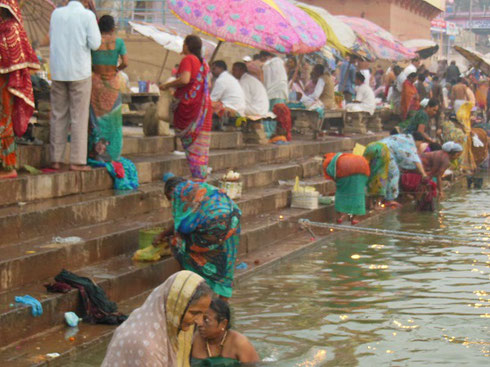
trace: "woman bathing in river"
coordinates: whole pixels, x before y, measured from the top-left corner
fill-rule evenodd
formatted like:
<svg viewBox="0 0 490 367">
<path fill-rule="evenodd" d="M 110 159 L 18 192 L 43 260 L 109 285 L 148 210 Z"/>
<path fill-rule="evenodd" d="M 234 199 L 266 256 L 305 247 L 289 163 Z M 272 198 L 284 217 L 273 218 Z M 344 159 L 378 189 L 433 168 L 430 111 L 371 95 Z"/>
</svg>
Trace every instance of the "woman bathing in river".
<svg viewBox="0 0 490 367">
<path fill-rule="evenodd" d="M 231 315 L 228 303 L 220 299 L 213 299 L 209 308 L 204 317 L 204 322 L 199 327 L 193 342 L 191 367 L 229 367 L 240 366 L 241 364 L 259 362 L 259 357 L 254 347 L 246 337 L 238 332 L 231 329 Z"/>
<path fill-rule="evenodd" d="M 154 289 L 141 307 L 133 311 L 128 319 L 116 329 L 108 348 L 102 367 L 127 366 L 158 366 L 189 367 L 192 342 L 195 325 L 202 326 L 204 314 L 210 306 L 212 291 L 202 277 L 192 272 L 186 271 L 180 271 L 172 276 L 160 286 Z"/>
<path fill-rule="evenodd" d="M 231 297 L 237 251 L 239 240 L 241 212 L 237 205 L 228 197 L 224 191 L 206 183 L 198 183 L 167 173 L 164 178 L 165 184 L 165 195 L 172 204 L 172 211 L 174 222 L 173 228 L 162 233 L 155 239 L 155 243 L 159 243 L 166 238 L 173 235 L 171 242 L 171 248 L 174 256 L 183 268 L 197 273 L 205 279 L 215 293 L 226 299 Z"/>
</svg>

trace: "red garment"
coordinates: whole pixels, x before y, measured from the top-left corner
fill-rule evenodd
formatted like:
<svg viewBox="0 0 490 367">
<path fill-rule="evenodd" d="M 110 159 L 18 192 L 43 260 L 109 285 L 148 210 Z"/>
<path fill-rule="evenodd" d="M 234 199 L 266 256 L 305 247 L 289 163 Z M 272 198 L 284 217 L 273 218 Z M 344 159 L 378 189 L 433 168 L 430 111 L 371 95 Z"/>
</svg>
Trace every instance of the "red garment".
<svg viewBox="0 0 490 367">
<path fill-rule="evenodd" d="M 290 109 L 284 104 L 282 103 L 277 103 L 279 104 L 275 104 L 273 108 L 273 112 L 276 116 L 278 121 L 281 126 L 287 133 L 286 137 L 288 141 L 292 141 L 292 121 Z"/>
<path fill-rule="evenodd" d="M 28 122 L 34 111 L 34 98 L 29 69 L 39 69 L 39 63 L 37 57 L 28 40 L 27 35 L 23 27 L 23 23 L 20 9 L 16 0 L 0 0 L 0 7 L 8 10 L 12 17 L 8 19 L 0 21 L 0 74 L 8 74 L 9 78 L 7 88 L 10 93 L 15 96 L 12 114 L 12 118 L 14 131 L 17 136 L 22 136 L 25 132 L 27 128 Z"/>
<path fill-rule="evenodd" d="M 206 63 L 206 70 L 203 77 L 198 76 L 201 66 L 201 61 L 193 54 L 184 56 L 179 66 L 177 74 L 180 75 L 184 72 L 190 72 L 191 76 L 190 82 L 186 85 L 177 89 L 174 96 L 180 101 L 174 113 L 174 126 L 180 130 L 184 130 L 198 118 L 204 102 L 207 106 L 208 114 L 205 119 L 202 129 L 205 131 L 211 131 L 212 115 L 211 102 L 209 94 L 204 95 L 203 79 L 208 77 L 209 72 L 209 68 Z"/>
<path fill-rule="evenodd" d="M 122 163 L 116 161 L 112 161 L 112 164 L 114 168 L 115 173 L 117 178 L 124 178 L 125 176 L 125 171 L 123 166 Z"/>
</svg>

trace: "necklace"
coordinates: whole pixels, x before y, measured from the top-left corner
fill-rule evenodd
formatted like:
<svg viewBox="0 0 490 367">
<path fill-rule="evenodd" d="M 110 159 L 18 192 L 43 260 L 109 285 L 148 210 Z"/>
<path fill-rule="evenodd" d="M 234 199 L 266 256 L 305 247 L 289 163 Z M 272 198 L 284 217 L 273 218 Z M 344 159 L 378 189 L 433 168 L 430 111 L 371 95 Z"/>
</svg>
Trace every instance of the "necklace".
<svg viewBox="0 0 490 367">
<path fill-rule="evenodd" d="M 220 356 L 223 350 L 224 345 L 228 332 L 227 330 L 224 334 L 219 346 L 220 348 L 220 352 L 218 356 Z M 206 346 L 209 359 L 210 357 L 211 359 L 212 355 L 209 345 L 208 341 L 206 339 Z"/>
</svg>

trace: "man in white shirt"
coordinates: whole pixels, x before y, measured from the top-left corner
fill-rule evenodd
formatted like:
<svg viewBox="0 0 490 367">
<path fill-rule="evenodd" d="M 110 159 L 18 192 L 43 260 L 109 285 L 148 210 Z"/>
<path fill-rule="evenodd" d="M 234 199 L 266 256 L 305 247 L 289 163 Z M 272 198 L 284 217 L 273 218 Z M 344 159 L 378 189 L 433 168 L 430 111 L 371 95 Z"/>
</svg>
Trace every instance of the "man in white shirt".
<svg viewBox="0 0 490 367">
<path fill-rule="evenodd" d="M 63 161 L 68 134 L 68 126 L 71 121 L 71 136 L 70 169 L 80 171 L 90 170 L 87 164 L 87 158 L 89 107 L 91 94 L 91 76 L 92 72 L 91 57 L 91 51 L 99 48 L 101 44 L 101 36 L 95 14 L 86 8 L 90 5 L 88 0 L 79 1 L 71 0 L 66 6 L 56 9 L 52 14 L 50 24 L 50 68 L 52 81 L 51 92 L 51 107 L 50 144 L 52 167 L 58 170 Z"/>
<path fill-rule="evenodd" d="M 264 62 L 263 68 L 264 78 L 264 84 L 268 95 L 270 107 L 269 108 L 271 112 L 275 104 L 282 103 L 286 103 L 288 98 L 288 79 L 284 61 L 280 58 L 266 51 L 260 51 L 261 61 Z"/>
<path fill-rule="evenodd" d="M 356 88 L 356 96 L 354 102 L 350 105 L 354 105 L 357 111 L 363 111 L 373 115 L 375 111 L 376 103 L 375 95 L 372 89 L 369 85 L 365 84 L 365 78 L 363 74 L 357 71 L 355 80 Z M 346 108 L 349 110 L 349 104 Z"/>
<path fill-rule="evenodd" d="M 398 90 L 400 93 L 402 92 L 403 84 L 409 75 L 413 73 L 417 73 L 418 68 L 420 65 L 420 60 L 418 57 L 413 59 L 409 65 L 400 73 L 396 80 L 395 85 Z"/>
<path fill-rule="evenodd" d="M 255 77 L 248 73 L 247 65 L 242 62 L 237 62 L 233 65 L 232 72 L 233 76 L 239 81 L 245 96 L 246 105 L 245 110 L 245 116 L 259 116 L 263 117 L 267 115 L 269 111 L 269 104 L 267 92 L 263 84 Z"/>
<path fill-rule="evenodd" d="M 211 69 L 211 71 L 215 79 L 213 88 L 211 92 L 211 98 L 213 105 L 213 110 L 216 112 L 223 108 L 232 114 L 239 115 L 244 115 L 246 106 L 245 101 L 245 95 L 240 84 L 237 79 L 232 76 L 227 70 L 227 66 L 225 62 L 221 60 L 213 62 Z"/>
</svg>

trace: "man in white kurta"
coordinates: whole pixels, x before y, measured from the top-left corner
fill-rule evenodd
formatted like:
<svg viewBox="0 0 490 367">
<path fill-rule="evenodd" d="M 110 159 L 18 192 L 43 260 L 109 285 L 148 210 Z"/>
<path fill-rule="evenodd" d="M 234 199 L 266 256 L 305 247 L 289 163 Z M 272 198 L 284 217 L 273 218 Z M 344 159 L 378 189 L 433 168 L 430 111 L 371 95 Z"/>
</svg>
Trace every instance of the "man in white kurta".
<svg viewBox="0 0 490 367">
<path fill-rule="evenodd" d="M 288 78 L 284 63 L 282 59 L 265 51 L 260 52 L 261 59 L 264 63 L 263 67 L 264 79 L 264 84 L 268 95 L 270 106 L 271 111 L 276 103 L 286 103 L 288 98 Z"/>
<path fill-rule="evenodd" d="M 211 99 L 214 104 L 220 102 L 225 109 L 231 110 L 243 116 L 245 113 L 246 102 L 245 104 L 245 95 L 240 84 L 237 79 L 232 76 L 227 70 L 227 67 L 225 61 L 218 60 L 213 63 L 211 69 L 212 73 L 215 78 L 214 86 L 211 92 Z"/>
<path fill-rule="evenodd" d="M 363 74 L 357 71 L 355 80 L 356 88 L 356 94 L 354 102 L 346 105 L 346 110 L 354 112 L 361 112 L 359 111 L 367 112 L 372 115 L 374 114 L 376 105 L 376 101 L 374 92 L 370 86 L 364 83 L 365 82 L 365 78 Z"/>
<path fill-rule="evenodd" d="M 246 63 L 238 62 L 233 65 L 232 72 L 233 75 L 239 82 L 245 95 L 246 106 L 245 107 L 245 116 L 256 116 L 265 117 L 269 111 L 269 102 L 267 92 L 263 84 L 255 77 L 248 72 Z"/>
</svg>

